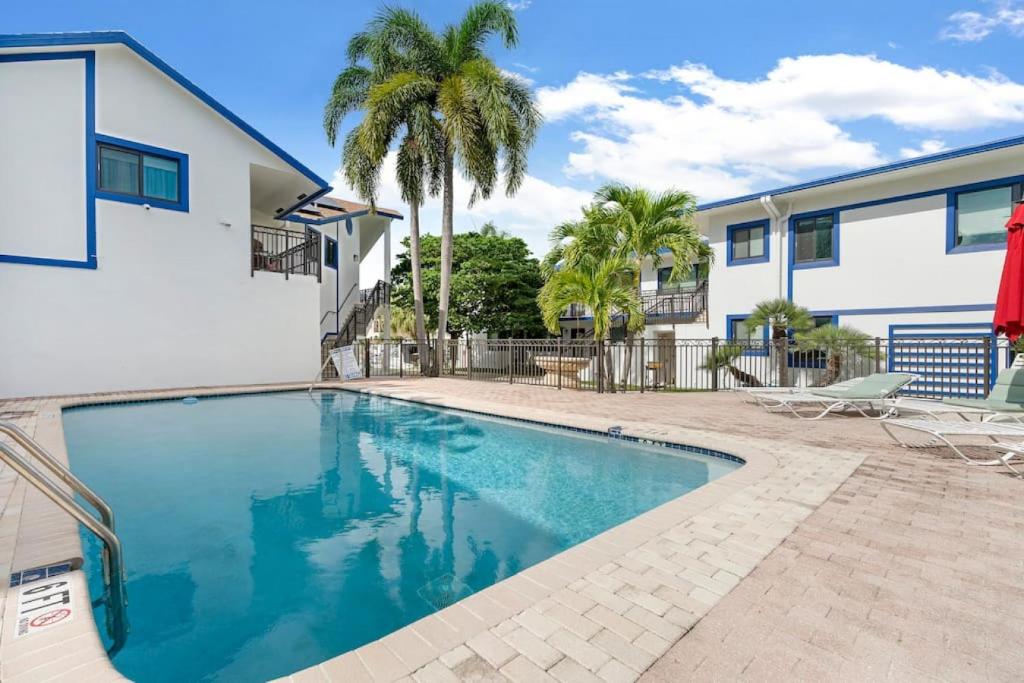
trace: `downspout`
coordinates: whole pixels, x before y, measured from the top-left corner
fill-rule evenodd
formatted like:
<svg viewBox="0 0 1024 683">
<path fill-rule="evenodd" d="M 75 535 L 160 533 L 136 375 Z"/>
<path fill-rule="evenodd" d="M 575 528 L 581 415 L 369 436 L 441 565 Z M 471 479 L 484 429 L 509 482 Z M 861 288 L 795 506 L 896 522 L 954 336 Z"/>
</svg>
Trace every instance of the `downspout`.
<svg viewBox="0 0 1024 683">
<path fill-rule="evenodd" d="M 774 201 L 772 195 L 762 195 L 760 199 L 761 204 L 770 217 L 771 222 L 775 224 L 776 250 L 778 265 L 777 292 L 778 299 L 788 295 L 786 289 L 786 265 L 788 256 L 783 249 L 784 245 L 785 223 L 788 219 L 788 213 L 784 216 Z"/>
</svg>

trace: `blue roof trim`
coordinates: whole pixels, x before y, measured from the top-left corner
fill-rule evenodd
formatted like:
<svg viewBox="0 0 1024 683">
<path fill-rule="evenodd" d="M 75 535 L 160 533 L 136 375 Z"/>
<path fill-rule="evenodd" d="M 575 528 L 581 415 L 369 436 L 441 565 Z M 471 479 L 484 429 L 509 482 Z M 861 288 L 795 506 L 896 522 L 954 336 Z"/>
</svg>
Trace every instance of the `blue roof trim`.
<svg viewBox="0 0 1024 683">
<path fill-rule="evenodd" d="M 318 219 L 313 219 L 295 215 L 285 215 L 283 214 L 276 217 L 282 220 L 310 225 L 322 225 L 364 216 L 372 213 L 369 209 L 356 211 Z M 378 209 L 376 215 L 388 218 L 403 220 L 403 216 L 397 213 L 393 213 L 389 211 Z M 308 199 L 303 201 L 303 206 L 313 200 Z"/>
<path fill-rule="evenodd" d="M 321 188 L 329 187 L 329 183 L 316 174 L 235 114 L 229 110 L 149 50 L 127 33 L 122 31 L 97 31 L 95 32 L 75 32 L 28 34 L 0 34 L 0 48 L 40 47 L 55 46 L 102 44 L 123 44 L 214 110 Z"/>
<path fill-rule="evenodd" d="M 791 185 L 742 196 L 699 205 L 696 210 L 704 211 L 757 200 L 766 195 L 776 196 L 866 177 L 981 153 L 1020 145 L 1024 145 L 1024 136 L 1014 137 L 913 158 L 893 163 Z"/>
</svg>

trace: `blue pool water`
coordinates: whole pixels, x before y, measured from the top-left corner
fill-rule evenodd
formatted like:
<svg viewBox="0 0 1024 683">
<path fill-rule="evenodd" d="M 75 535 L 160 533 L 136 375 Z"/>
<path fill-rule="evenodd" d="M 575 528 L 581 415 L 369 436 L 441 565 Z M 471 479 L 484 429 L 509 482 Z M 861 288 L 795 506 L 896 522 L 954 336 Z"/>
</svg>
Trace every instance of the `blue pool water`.
<svg viewBox="0 0 1024 683">
<path fill-rule="evenodd" d="M 205 399 L 193 405 L 170 401 L 66 410 L 64 426 L 72 469 L 112 504 L 127 557 L 130 636 L 113 661 L 123 674 L 138 681 L 257 681 L 284 675 L 367 643 L 433 612 L 438 604 L 484 588 L 604 530 L 732 471 L 737 465 L 726 460 L 497 420 L 348 392 L 288 393 Z M 83 534 L 94 597 L 101 587 L 97 543 Z"/>
</svg>

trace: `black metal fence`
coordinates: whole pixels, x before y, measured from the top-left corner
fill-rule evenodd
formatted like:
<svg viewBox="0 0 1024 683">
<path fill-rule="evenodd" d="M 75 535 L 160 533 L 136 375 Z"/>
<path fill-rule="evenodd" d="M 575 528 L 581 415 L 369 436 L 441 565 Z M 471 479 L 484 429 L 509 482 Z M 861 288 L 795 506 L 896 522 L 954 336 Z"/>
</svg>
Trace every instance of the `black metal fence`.
<svg viewBox="0 0 1024 683">
<path fill-rule="evenodd" d="M 286 278 L 291 274 L 298 274 L 315 276 L 319 282 L 321 278 L 321 250 L 320 233 L 311 230 L 304 233 L 296 231 L 264 226 L 251 225 L 251 273 L 258 271 L 265 271 L 283 273 Z"/>
<path fill-rule="evenodd" d="M 428 374 L 489 382 L 532 385 L 599 392 L 710 391 L 763 386 L 820 387 L 878 372 L 906 372 L 918 378 L 902 392 L 907 395 L 934 397 L 986 397 L 999 371 L 1012 363 L 1013 351 L 1006 343 L 988 337 L 963 339 L 871 339 L 862 343 L 830 348 L 808 348 L 790 340 L 741 342 L 720 339 L 680 340 L 635 339 L 632 343 L 586 339 L 494 340 L 453 340 L 446 342 L 443 366 L 436 372 L 435 340 L 426 341 Z M 400 377 L 421 375 L 419 344 L 413 340 L 360 340 L 353 345 L 356 357 L 366 377 Z"/>
</svg>

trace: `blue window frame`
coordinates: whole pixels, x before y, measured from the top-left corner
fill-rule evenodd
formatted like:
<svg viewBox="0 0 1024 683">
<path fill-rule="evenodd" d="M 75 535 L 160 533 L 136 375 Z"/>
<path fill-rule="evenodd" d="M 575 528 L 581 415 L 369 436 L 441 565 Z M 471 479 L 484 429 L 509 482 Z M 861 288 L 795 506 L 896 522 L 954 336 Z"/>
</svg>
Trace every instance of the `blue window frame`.
<svg viewBox="0 0 1024 683">
<path fill-rule="evenodd" d="M 189 208 L 188 185 L 188 155 L 109 136 L 96 134 L 96 197 L 104 199 L 141 205 L 148 204 L 153 207 L 187 212 Z"/>
<path fill-rule="evenodd" d="M 765 219 L 727 226 L 727 267 L 769 262 L 770 258 L 770 232 L 769 221 Z"/>
<path fill-rule="evenodd" d="M 799 350 L 788 354 L 788 359 L 789 367 L 802 368 L 813 368 L 818 369 L 825 368 L 827 363 L 827 357 L 824 351 L 814 349 L 803 351 Z M 839 315 L 830 314 L 826 315 L 813 315 L 813 327 L 816 328 L 828 325 L 838 326 Z M 792 337 L 792 331 L 789 336 Z"/>
<path fill-rule="evenodd" d="M 1006 245 L 1007 233 L 1005 226 L 1015 204 L 1021 200 L 1022 186 L 1019 182 L 1018 183 L 989 184 L 967 190 L 947 193 L 947 253 L 957 253 L 1004 249 Z"/>
<path fill-rule="evenodd" d="M 338 241 L 328 236 L 324 235 L 325 241 L 324 264 L 326 266 L 336 270 L 338 266 Z"/>
<path fill-rule="evenodd" d="M 823 211 L 793 216 L 790 220 L 789 240 L 790 252 L 790 262 L 794 269 L 839 266 L 839 212 L 835 210 Z"/>
<path fill-rule="evenodd" d="M 748 315 L 726 315 L 726 336 L 728 341 L 745 342 L 762 342 L 761 347 L 751 348 L 746 348 L 743 353 L 744 356 L 768 356 L 768 330 L 767 326 L 750 330 L 745 323 Z"/>
</svg>

